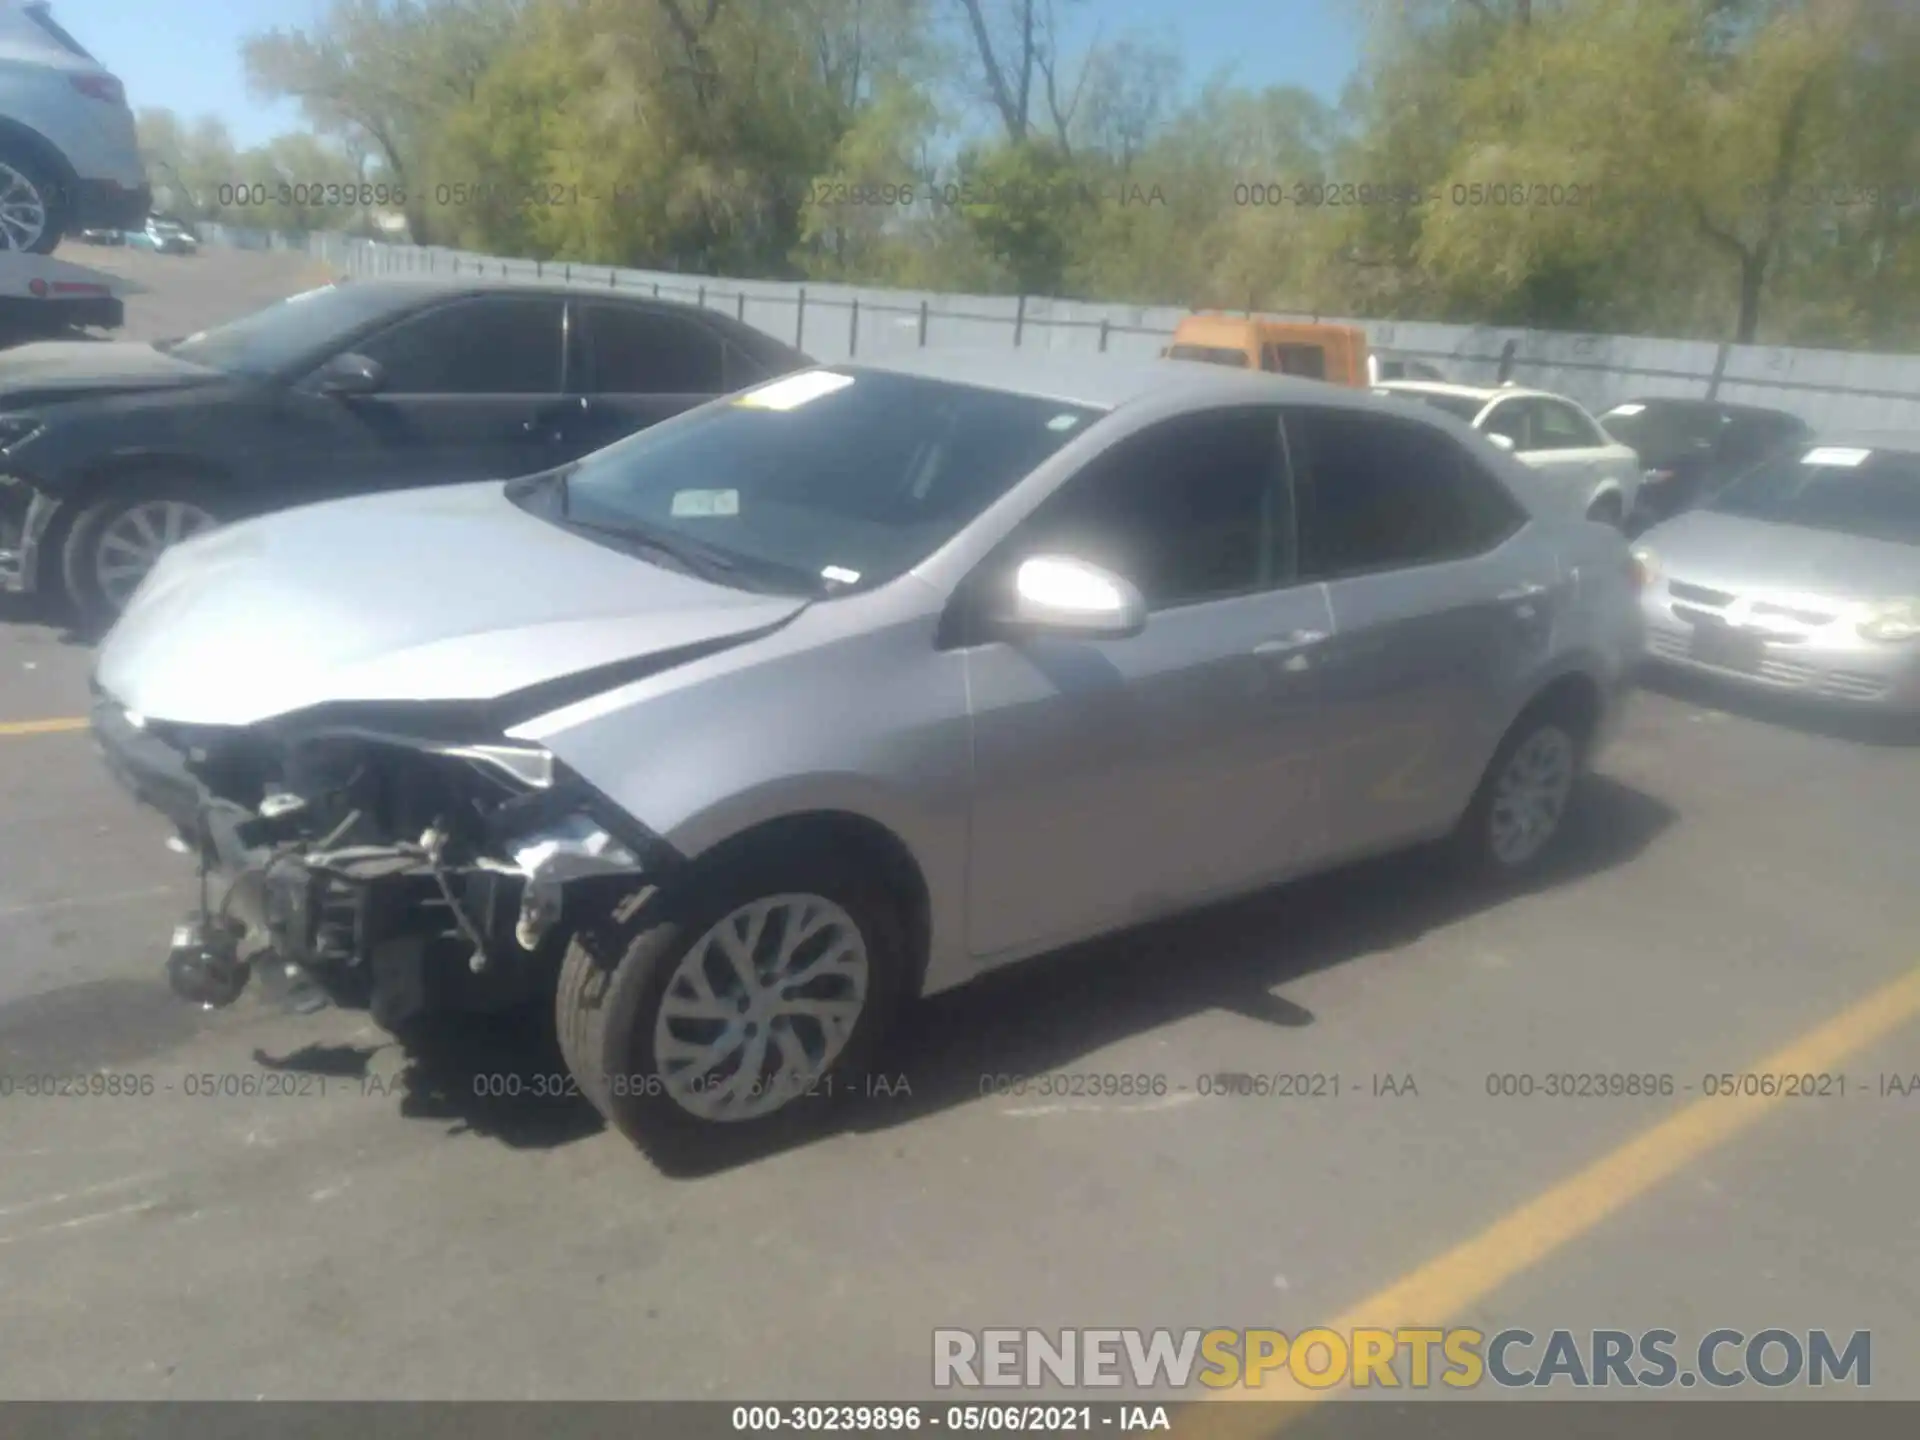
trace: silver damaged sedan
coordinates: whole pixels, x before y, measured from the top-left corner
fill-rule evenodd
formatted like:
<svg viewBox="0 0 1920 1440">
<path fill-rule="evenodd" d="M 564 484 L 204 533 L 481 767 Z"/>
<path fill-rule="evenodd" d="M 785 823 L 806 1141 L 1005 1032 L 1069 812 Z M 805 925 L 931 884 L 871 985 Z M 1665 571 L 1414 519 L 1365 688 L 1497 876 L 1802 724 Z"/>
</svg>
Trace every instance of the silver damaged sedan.
<svg viewBox="0 0 1920 1440">
<path fill-rule="evenodd" d="M 208 902 L 176 930 L 167 964 L 175 991 L 201 1005 L 229 1004 L 263 962 L 395 1029 L 428 1012 L 554 1004 L 562 1050 L 580 1088 L 620 1130 L 658 1153 L 788 1123 L 872 1075 L 883 1030 L 902 1004 L 1023 957 L 1370 854 L 1435 840 L 1488 877 L 1522 877 L 1548 852 L 1586 762 L 1606 737 L 1643 646 L 1637 567 L 1616 531 L 1528 512 L 1516 463 L 1452 418 L 1308 381 L 1148 362 L 991 354 L 812 369 L 706 405 L 567 466 L 516 480 L 329 502 L 238 525 L 168 551 L 101 649 L 92 723 L 109 766 L 135 795 L 168 815 L 201 861 Z"/>
<path fill-rule="evenodd" d="M 1650 658 L 1665 666 L 1705 673 L 1729 683 L 1843 706 L 1920 714 L 1920 434 L 1834 440 L 1800 447 L 1737 478 L 1701 506 L 1646 531 L 1636 554 L 1651 578 L 1644 593 Z"/>
</svg>

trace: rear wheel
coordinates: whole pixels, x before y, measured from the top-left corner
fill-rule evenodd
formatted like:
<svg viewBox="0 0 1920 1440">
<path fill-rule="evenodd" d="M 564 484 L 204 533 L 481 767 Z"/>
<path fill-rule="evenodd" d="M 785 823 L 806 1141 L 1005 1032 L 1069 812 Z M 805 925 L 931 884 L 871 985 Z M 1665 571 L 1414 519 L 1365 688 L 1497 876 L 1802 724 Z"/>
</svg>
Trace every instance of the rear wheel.
<svg viewBox="0 0 1920 1440">
<path fill-rule="evenodd" d="M 562 966 L 555 1015 L 563 1053 L 581 1091 L 619 1131 L 662 1159 L 690 1159 L 726 1143 L 760 1143 L 861 1088 L 883 1033 L 904 993 L 907 970 L 903 928 L 891 901 L 866 875 L 826 854 L 750 854 L 627 901 L 610 926 L 577 934 Z"/>
<path fill-rule="evenodd" d="M 68 214 L 62 185 L 43 163 L 11 146 L 0 147 L 0 252 L 47 254 L 56 248 L 65 230 Z"/>
<path fill-rule="evenodd" d="M 1538 870 L 1553 850 L 1580 774 L 1589 726 L 1576 707 L 1552 698 L 1538 703 L 1522 714 L 1503 739 L 1450 843 L 1457 859 L 1471 873 L 1497 882 L 1525 880 Z"/>
<path fill-rule="evenodd" d="M 67 534 L 62 556 L 64 585 L 77 616 L 83 623 L 104 624 L 115 618 L 161 555 L 173 545 L 217 527 L 220 514 L 204 485 L 184 477 L 154 477 L 114 484 L 108 494 L 79 512 Z"/>
</svg>

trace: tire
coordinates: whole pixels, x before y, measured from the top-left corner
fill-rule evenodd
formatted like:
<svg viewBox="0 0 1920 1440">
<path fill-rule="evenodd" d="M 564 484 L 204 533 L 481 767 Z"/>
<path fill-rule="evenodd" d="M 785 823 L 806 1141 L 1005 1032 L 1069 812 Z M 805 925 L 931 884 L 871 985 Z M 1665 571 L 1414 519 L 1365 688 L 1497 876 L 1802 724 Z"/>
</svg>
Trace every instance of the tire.
<svg viewBox="0 0 1920 1440">
<path fill-rule="evenodd" d="M 1626 517 L 1623 500 L 1617 492 L 1607 492 L 1594 500 L 1587 512 L 1587 519 L 1621 530 L 1625 529 Z"/>
<path fill-rule="evenodd" d="M 1473 798 L 1448 842 L 1454 863 L 1471 879 L 1500 886 L 1522 884 L 1534 877 L 1552 857 L 1583 768 L 1590 726 L 1573 705 L 1544 698 L 1526 709 L 1502 738 Z M 1514 814 L 1512 786 L 1517 768 L 1535 764 L 1547 752 L 1555 753 L 1564 769 L 1556 800 L 1533 815 L 1538 830 L 1525 843 L 1512 843 L 1511 828 L 1519 818 Z"/>
<path fill-rule="evenodd" d="M 130 577 L 113 569 L 113 560 L 131 558 L 123 543 L 147 533 L 162 541 L 173 517 L 181 518 L 176 542 L 222 523 L 222 507 L 207 484 L 191 477 L 160 474 L 131 477 L 109 482 L 108 493 L 80 510 L 67 530 L 61 550 L 62 577 L 68 601 L 80 625 L 97 628 L 113 622 L 131 592 Z"/>
<path fill-rule="evenodd" d="M 49 254 L 59 245 L 72 215 L 66 187 L 48 165 L 16 144 L 0 143 L 0 253 Z"/>
<path fill-rule="evenodd" d="M 899 910 L 867 872 L 829 853 L 804 853 L 787 847 L 746 852 L 627 899 L 605 927 L 583 927 L 570 944 L 561 968 L 556 997 L 556 1024 L 563 1056 L 582 1093 L 614 1128 L 661 1163 L 688 1163 L 715 1158 L 734 1146 L 754 1148 L 818 1122 L 837 1102 L 863 1092 L 882 1038 L 906 993 L 909 962 Z M 722 921 L 735 921 L 744 907 L 772 902 L 773 896 L 825 901 L 853 928 L 865 953 L 865 995 L 839 1049 L 810 1083 L 782 1082 L 743 1099 L 722 1080 L 688 1094 L 686 1077 L 695 1067 L 668 1074 L 657 1051 L 664 1007 L 697 1004 L 682 966 L 703 949 Z M 801 1028 L 806 1041 L 826 1040 L 825 1026 L 786 1017 L 787 1028 L 757 1043 L 762 1070 Z M 683 1026 L 743 1027 L 750 1036 L 755 1022 L 727 1016 L 682 1021 Z"/>
</svg>

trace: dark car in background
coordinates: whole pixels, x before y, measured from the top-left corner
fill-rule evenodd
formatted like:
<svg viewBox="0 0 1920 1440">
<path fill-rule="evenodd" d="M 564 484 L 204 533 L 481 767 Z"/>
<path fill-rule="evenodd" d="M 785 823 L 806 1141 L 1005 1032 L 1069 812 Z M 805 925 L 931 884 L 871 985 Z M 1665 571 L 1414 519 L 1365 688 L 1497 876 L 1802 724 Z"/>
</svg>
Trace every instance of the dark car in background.
<svg viewBox="0 0 1920 1440">
<path fill-rule="evenodd" d="M 115 615 L 162 552 L 175 542 L 228 521 L 343 495 L 524 475 L 552 469 L 703 401 L 808 366 L 808 357 L 727 315 L 614 290 L 474 280 L 460 283 L 391 280 L 325 285 L 185 339 L 155 343 L 38 343 L 0 354 L 0 590 L 64 595 L 85 623 Z"/>
<path fill-rule="evenodd" d="M 1618 404 L 1598 417 L 1603 428 L 1616 440 L 1638 452 L 1645 468 L 1634 517 L 1642 526 L 1658 522 L 1696 505 L 1736 476 L 1784 450 L 1811 442 L 1812 428 L 1798 416 L 1774 409 L 1698 399 L 1640 398 Z"/>
</svg>

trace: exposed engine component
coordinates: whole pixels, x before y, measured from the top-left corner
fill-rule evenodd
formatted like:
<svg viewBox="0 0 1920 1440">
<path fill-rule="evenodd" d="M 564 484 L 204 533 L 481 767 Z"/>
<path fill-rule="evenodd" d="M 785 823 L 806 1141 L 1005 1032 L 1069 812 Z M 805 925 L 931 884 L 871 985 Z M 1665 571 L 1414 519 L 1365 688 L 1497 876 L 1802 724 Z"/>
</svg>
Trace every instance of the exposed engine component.
<svg viewBox="0 0 1920 1440">
<path fill-rule="evenodd" d="M 365 1004 L 389 1027 L 426 1008 L 497 1009 L 536 992 L 557 955 L 569 889 L 588 881 L 631 883 L 641 872 L 643 844 L 624 844 L 595 815 L 598 797 L 570 776 L 556 775 L 551 756 L 527 746 L 454 744 L 340 725 L 278 735 L 267 730 L 192 732 L 127 721 L 143 746 L 164 746 L 195 793 L 191 827 L 176 804 L 171 810 L 202 867 L 202 909 L 176 931 L 168 961 L 169 981 L 181 997 L 211 1008 L 234 1003 L 260 958 L 269 955 L 339 1003 Z"/>
</svg>

